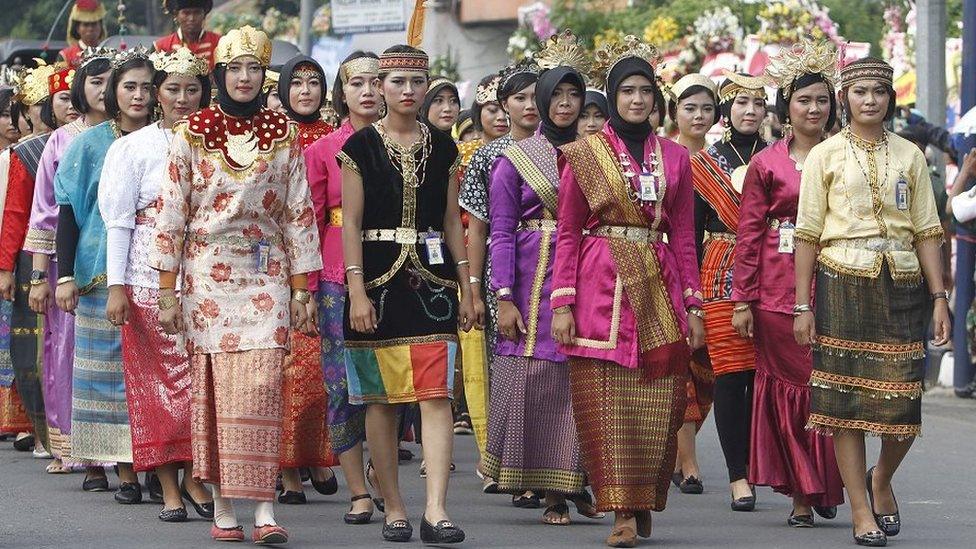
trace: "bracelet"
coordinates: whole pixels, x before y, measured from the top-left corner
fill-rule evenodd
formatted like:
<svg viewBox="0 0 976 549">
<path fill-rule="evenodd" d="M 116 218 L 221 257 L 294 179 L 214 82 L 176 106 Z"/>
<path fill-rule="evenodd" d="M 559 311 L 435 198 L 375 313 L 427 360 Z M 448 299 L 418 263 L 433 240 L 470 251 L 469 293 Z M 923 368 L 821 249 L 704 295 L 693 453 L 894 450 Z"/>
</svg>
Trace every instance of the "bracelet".
<svg viewBox="0 0 976 549">
<path fill-rule="evenodd" d="M 932 300 L 943 299 L 949 301 L 950 294 L 948 290 L 941 290 L 943 291 L 936 292 L 931 295 Z"/>
<path fill-rule="evenodd" d="M 347 267 L 346 266 L 345 271 L 346 273 L 357 270 L 362 271 L 363 267 L 360 265 L 351 265 Z"/>
<path fill-rule="evenodd" d="M 482 282 L 483 281 L 479 278 L 474 276 L 469 276 L 469 283 L 472 284 L 479 284 L 479 286 Z"/>
<path fill-rule="evenodd" d="M 687 313 L 691 315 L 695 316 L 701 319 L 705 319 L 705 312 L 702 308 L 695 306 L 687 308 Z"/>
<path fill-rule="evenodd" d="M 364 272 L 361 268 L 356 268 L 351 270 L 347 269 L 346 272 L 347 277 L 350 275 L 357 275 L 361 276 L 365 273 Z"/>
<path fill-rule="evenodd" d="M 500 300 L 506 300 L 511 299 L 512 293 L 511 288 L 505 287 L 506 288 L 501 288 L 496 291 L 496 297 Z"/>
<path fill-rule="evenodd" d="M 304 305 L 309 303 L 311 299 L 311 293 L 306 289 L 302 289 L 293 289 L 292 292 L 291 299 L 299 303 Z"/>
<path fill-rule="evenodd" d="M 179 299 L 175 296 L 170 295 L 166 296 L 160 296 L 157 301 L 158 310 L 162 311 L 170 309 L 174 307 L 179 304 Z"/>
<path fill-rule="evenodd" d="M 461 260 L 456 262 L 456 267 L 458 267 L 458 268 L 463 266 L 470 265 L 470 261 L 467 259 L 463 259 Z"/>
<path fill-rule="evenodd" d="M 750 310 L 751 306 L 747 304 L 746 305 L 742 305 L 734 307 L 733 310 L 734 313 L 739 312 L 744 312 Z"/>
<path fill-rule="evenodd" d="M 569 305 L 565 305 L 563 306 L 557 307 L 553 309 L 553 312 L 557 314 L 562 314 L 571 313 L 572 311 L 570 306 Z"/>
<path fill-rule="evenodd" d="M 76 278 L 73 276 L 64 276 L 57 279 L 57 285 L 61 285 L 61 284 L 69 282 L 73 282 Z"/>
<path fill-rule="evenodd" d="M 803 313 L 808 312 L 813 312 L 813 308 L 808 304 L 796 304 L 793 309 L 793 316 L 799 316 Z"/>
</svg>

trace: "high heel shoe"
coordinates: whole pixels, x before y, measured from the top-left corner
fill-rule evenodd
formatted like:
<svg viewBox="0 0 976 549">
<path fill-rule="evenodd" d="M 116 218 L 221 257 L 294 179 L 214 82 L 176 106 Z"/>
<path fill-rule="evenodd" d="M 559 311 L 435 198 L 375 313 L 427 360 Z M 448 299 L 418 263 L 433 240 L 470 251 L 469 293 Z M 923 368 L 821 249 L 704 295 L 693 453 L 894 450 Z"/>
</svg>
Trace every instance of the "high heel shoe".
<svg viewBox="0 0 976 549">
<path fill-rule="evenodd" d="M 744 512 L 750 512 L 755 509 L 756 499 L 756 495 L 754 487 L 750 486 L 752 491 L 749 496 L 733 499 L 731 503 L 731 508 L 733 511 Z"/>
<path fill-rule="evenodd" d="M 185 486 L 181 486 L 181 496 L 183 500 L 189 502 L 192 507 L 194 508 L 196 513 L 202 518 L 212 520 L 214 517 L 214 501 L 200 503 L 196 502 L 192 496 L 189 493 Z"/>
<path fill-rule="evenodd" d="M 866 474 L 866 486 L 872 513 L 877 524 L 886 536 L 893 537 L 899 535 L 901 524 L 897 501 L 892 487 L 891 489 L 892 497 L 895 504 L 896 510 L 893 514 L 880 514 L 875 512 L 875 506 L 873 488 L 873 472 L 876 467 L 872 467 Z"/>
<path fill-rule="evenodd" d="M 422 542 L 432 544 L 450 544 L 463 542 L 465 538 L 465 533 L 451 521 L 447 520 L 438 521 L 436 525 L 431 524 L 424 515 L 422 519 L 420 534 Z M 568 507 L 566 511 L 568 514 Z"/>
<path fill-rule="evenodd" d="M 355 513 L 349 512 L 344 515 L 343 519 L 346 524 L 367 524 L 370 522 L 373 515 L 373 511 L 365 511 L 367 512 Z M 368 493 L 353 496 L 349 499 L 352 503 L 363 499 L 370 499 L 371 495 Z"/>
</svg>

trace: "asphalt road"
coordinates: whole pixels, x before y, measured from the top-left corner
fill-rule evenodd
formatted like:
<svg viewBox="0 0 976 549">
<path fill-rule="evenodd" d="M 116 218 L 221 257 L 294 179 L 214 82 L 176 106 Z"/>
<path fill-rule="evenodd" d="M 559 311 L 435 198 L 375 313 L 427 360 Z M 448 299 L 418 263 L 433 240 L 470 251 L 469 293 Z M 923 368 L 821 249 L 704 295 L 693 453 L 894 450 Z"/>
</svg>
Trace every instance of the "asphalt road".
<svg viewBox="0 0 976 549">
<path fill-rule="evenodd" d="M 124 507 L 113 502 L 112 493 L 86 494 L 80 490 L 83 474 L 45 475 L 44 462 L 13 450 L 10 441 L 0 443 L 0 548 L 133 548 L 218 547 L 209 537 L 209 522 L 199 519 L 183 524 L 164 524 L 156 518 L 160 506 L 152 503 Z M 917 441 L 894 482 L 903 520 L 902 534 L 890 540 L 889 547 L 976 548 L 976 408 L 976 400 L 957 400 L 943 393 L 925 395 L 923 437 Z M 819 520 L 815 529 L 795 530 L 784 525 L 791 508 L 787 498 L 760 488 L 757 509 L 754 513 L 733 513 L 729 507 L 723 462 L 711 417 L 699 436 L 699 453 L 705 484 L 704 495 L 684 495 L 673 488 L 666 512 L 654 514 L 654 537 L 641 545 L 648 547 L 777 547 L 790 548 L 853 547 L 848 507 L 844 506 L 834 521 Z M 458 437 L 455 459 L 458 469 L 451 481 L 450 506 L 453 519 L 466 530 L 468 540 L 462 547 L 601 547 L 612 520 L 591 521 L 573 514 L 573 524 L 565 528 L 541 525 L 541 510 L 522 510 L 511 507 L 508 496 L 481 494 L 479 481 L 473 474 L 476 456 L 472 437 Z M 379 514 L 369 526 L 345 526 L 340 519 L 348 507 L 344 496 L 322 496 L 307 486 L 308 506 L 276 506 L 277 520 L 289 529 L 291 540 L 286 547 L 404 547 L 382 542 Z M 401 482 L 415 529 L 414 546 L 419 545 L 419 523 L 423 505 L 423 484 L 418 475 L 419 458 L 401 467 Z M 250 505 L 237 508 L 241 519 L 250 516 Z M 870 455 L 876 455 L 878 441 L 870 441 Z"/>
</svg>

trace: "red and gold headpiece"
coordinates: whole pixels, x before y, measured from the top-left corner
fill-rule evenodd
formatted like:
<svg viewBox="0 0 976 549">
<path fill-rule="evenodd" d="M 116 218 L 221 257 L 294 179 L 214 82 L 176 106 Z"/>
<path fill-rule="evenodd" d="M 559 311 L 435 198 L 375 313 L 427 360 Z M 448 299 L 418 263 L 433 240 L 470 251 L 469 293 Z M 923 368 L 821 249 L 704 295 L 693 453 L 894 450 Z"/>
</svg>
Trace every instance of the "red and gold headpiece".
<svg viewBox="0 0 976 549">
<path fill-rule="evenodd" d="M 385 74 L 396 71 L 415 72 L 421 72 L 425 74 L 429 73 L 429 56 L 424 52 L 419 50 L 414 52 L 385 52 L 380 55 L 379 64 L 379 74 Z"/>
<path fill-rule="evenodd" d="M 58 63 L 54 65 L 57 70 L 53 74 L 49 75 L 47 84 L 49 96 L 65 91 L 69 91 L 73 82 L 76 70 L 63 63 Z"/>
</svg>

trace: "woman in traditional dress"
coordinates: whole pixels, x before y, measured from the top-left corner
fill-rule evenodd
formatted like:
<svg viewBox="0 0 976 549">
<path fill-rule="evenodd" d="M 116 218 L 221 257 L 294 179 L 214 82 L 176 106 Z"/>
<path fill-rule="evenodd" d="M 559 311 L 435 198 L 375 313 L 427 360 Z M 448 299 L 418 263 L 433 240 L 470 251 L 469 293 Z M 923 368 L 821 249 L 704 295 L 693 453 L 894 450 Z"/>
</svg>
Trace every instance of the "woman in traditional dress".
<svg viewBox="0 0 976 549">
<path fill-rule="evenodd" d="M 843 502 L 843 488 L 830 439 L 819 433 L 805 430 L 809 413 L 811 355 L 794 341 L 792 310 L 795 300 L 793 253 L 797 205 L 803 164 L 810 150 L 823 139 L 824 129 L 832 125 L 836 116 L 835 85 L 837 50 L 832 46 L 804 41 L 772 58 L 765 75 L 778 86 L 776 109 L 783 124 L 792 126 L 792 133 L 753 157 L 744 182 L 736 248 L 732 298 L 735 303 L 732 325 L 741 337 L 752 339 L 757 350 L 748 478 L 751 484 L 767 486 L 794 499 L 788 523 L 791 527 L 813 527 L 813 510 L 825 518 L 835 518 L 837 505 Z"/>
<path fill-rule="evenodd" d="M 593 135 L 601 131 L 606 123 L 608 115 L 608 105 L 606 96 L 601 91 L 593 89 L 586 90 L 583 110 L 578 121 L 578 135 L 582 137 Z"/>
<path fill-rule="evenodd" d="M 747 480 L 755 355 L 755 351 L 751 341 L 738 335 L 732 327 L 733 303 L 731 299 L 733 268 L 742 186 L 750 158 L 766 146 L 759 133 L 765 110 L 766 97 L 762 79 L 726 71 L 726 79 L 719 88 L 719 108 L 727 130 L 722 140 L 692 156 L 691 161 L 695 191 L 695 224 L 704 300 L 707 351 L 715 375 L 714 390 L 715 421 L 729 476 L 732 509 L 736 511 L 753 511 L 755 504 L 755 495 Z"/>
<path fill-rule="evenodd" d="M 343 122 L 336 130 L 308 146 L 305 150 L 308 180 L 319 230 L 323 268 L 315 279 L 321 349 L 321 366 L 328 395 L 327 423 L 332 451 L 337 455 L 350 493 L 351 510 L 343 516 L 348 524 L 366 524 L 372 519 L 373 505 L 364 474 L 363 443 L 366 437 L 365 406 L 350 403 L 344 352 L 343 315 L 345 300 L 345 277 L 342 256 L 342 180 L 337 155 L 351 135 L 378 120 L 382 102 L 374 83 L 378 75 L 378 57 L 370 52 L 357 51 L 348 56 L 340 67 L 334 83 L 332 105 Z"/>
<path fill-rule="evenodd" d="M 551 331 L 552 312 L 549 303 L 558 203 L 558 148 L 577 139 L 577 121 L 586 92 L 582 72 L 587 68 L 586 57 L 570 32 L 551 38 L 544 49 L 534 57 L 544 69 L 536 86 L 536 104 L 541 117 L 540 134 L 515 143 L 505 150 L 492 169 L 490 195 L 492 277 L 489 286 L 498 299 L 498 330 L 501 337 L 493 357 L 488 439 L 484 460 L 486 475 L 497 480 L 499 491 L 519 495 L 529 491 L 544 495 L 546 502 L 543 523 L 562 526 L 570 523 L 567 497 L 574 500 L 581 514 L 600 519 L 584 489 L 585 478 L 572 411 L 566 356 L 559 352 Z"/>
<path fill-rule="evenodd" d="M 851 505 L 854 539 L 858 545 L 883 546 L 900 531 L 901 520 L 891 481 L 921 428 L 921 400 L 927 327 L 931 319 L 935 346 L 946 344 L 950 334 L 949 311 L 940 258 L 943 234 L 924 156 L 916 145 L 883 129 L 896 110 L 891 65 L 870 56 L 847 65 L 842 71 L 840 99 L 851 125 L 813 148 L 803 163 L 797 223 L 795 334 L 800 345 L 814 344 L 810 414 L 808 427 L 833 437 L 837 461 Z M 881 436 L 881 449 L 877 464 L 866 471 L 864 435 Z M 816 270 L 816 300 L 811 301 L 810 287 Z"/>
<path fill-rule="evenodd" d="M 343 183 L 343 246 L 348 293 L 345 351 L 351 403 L 367 405 L 367 438 L 384 497 L 386 517 L 382 536 L 388 541 L 408 541 L 412 533 L 397 481 L 397 404 L 420 402 L 426 467 L 427 504 L 421 527 L 421 539 L 431 543 L 454 543 L 464 540 L 464 532 L 450 521 L 445 507 L 453 442 L 451 404 L 458 327 L 470 329 L 473 317 L 470 290 L 462 284 L 459 298 L 457 280 L 468 280 L 469 274 L 457 197 L 457 150 L 450 136 L 417 121 L 420 104 L 429 85 L 427 54 L 409 46 L 394 46 L 381 54 L 379 66 L 380 89 L 387 106 L 387 116 L 350 137 L 339 154 Z"/>
<path fill-rule="evenodd" d="M 704 334 L 692 218 L 693 192 L 687 152 L 674 142 L 654 136 L 648 118 L 655 100 L 654 48 L 629 35 L 621 41 L 604 44 L 597 52 L 598 73 L 607 80 L 610 120 L 601 133 L 562 147 L 563 155 L 559 193 L 558 231 L 551 298 L 554 337 L 569 357 L 572 404 L 586 470 L 600 511 L 614 511 L 616 516 L 607 545 L 614 547 L 634 547 L 637 536 L 651 536 L 651 512 L 664 510 L 676 452 L 675 436 L 684 418 L 686 373 L 691 349 L 701 346 Z"/>
<path fill-rule="evenodd" d="M 89 50 L 77 69 L 65 69 L 52 76 L 49 82 L 53 97 L 61 99 L 54 104 L 60 104 L 66 91 L 72 108 L 80 117 L 63 125 L 50 134 L 37 164 L 30 218 L 23 249 L 32 254 L 33 271 L 29 299 L 30 308 L 44 319 L 44 339 L 43 358 L 45 409 L 52 455 L 63 462 L 64 468 L 51 472 L 68 472 L 68 464 L 74 461 L 71 456 L 71 422 L 75 316 L 60 310 L 52 294 L 52 282 L 58 279 L 58 267 L 55 240 L 59 210 L 55 197 L 54 179 L 62 157 L 70 144 L 80 133 L 107 120 L 103 97 L 110 70 L 109 51 Z M 109 488 L 102 466 L 90 465 L 82 486 L 84 491 L 104 491 Z"/>
<path fill-rule="evenodd" d="M 142 50 L 132 49 L 114 54 L 104 96 L 105 110 L 110 119 L 73 140 L 62 158 L 54 182 L 55 197 L 59 205 L 57 237 L 58 272 L 56 300 L 61 311 L 75 314 L 75 356 L 73 372 L 72 429 L 72 457 L 95 462 L 118 462 L 120 485 L 114 499 L 123 504 L 139 503 L 142 499 L 141 489 L 132 466 L 132 437 L 126 399 L 120 324 L 113 318 L 106 319 L 106 305 L 109 295 L 106 271 L 106 228 L 97 204 L 97 193 L 106 153 L 115 140 L 147 125 L 152 115 L 152 65 Z"/>
<path fill-rule="evenodd" d="M 311 336 L 292 330 L 290 344 L 291 348 L 282 372 L 282 386 L 283 390 L 281 466 L 282 470 L 282 489 L 277 501 L 284 504 L 306 504 L 299 468 L 309 468 L 314 489 L 324 495 L 336 494 L 338 487 L 337 479 L 329 467 L 335 463 L 329 439 L 327 422 L 328 400 L 321 364 L 321 340 L 317 333 Z M 298 123 L 298 140 L 303 151 L 313 143 L 332 132 L 333 128 L 322 120 L 321 109 L 325 103 L 327 90 L 324 72 L 316 60 L 300 54 L 286 62 L 281 69 L 278 90 L 287 117 Z M 317 313 L 317 304 L 313 301 L 308 304 L 308 314 L 314 318 Z"/>
<path fill-rule="evenodd" d="M 678 453 L 672 480 L 683 494 L 700 494 L 704 491 L 696 453 L 695 437 L 705 420 L 711 407 L 714 379 L 706 351 L 702 349 L 695 353 L 689 365 L 689 378 L 687 384 L 687 405 L 683 424 L 678 433 Z M 682 77 L 669 89 L 670 99 L 667 105 L 668 115 L 678 128 L 677 142 L 688 150 L 690 155 L 695 155 L 706 147 L 706 134 L 718 119 L 718 90 L 713 81 L 705 75 L 694 73 Z"/>
<path fill-rule="evenodd" d="M 490 139 L 472 156 L 461 181 L 459 204 L 468 216 L 467 247 L 473 275 L 469 280 L 476 314 L 476 325 L 483 326 L 485 331 L 486 356 L 489 362 L 494 355 L 496 340 L 496 325 L 497 309 L 494 294 L 486 288 L 491 275 L 490 257 L 487 253 L 489 222 L 489 179 L 491 170 L 497 157 L 513 142 L 531 137 L 538 127 L 540 120 L 535 102 L 535 87 L 538 77 L 538 67 L 527 61 L 509 67 L 500 72 L 496 81 L 478 88 L 483 101 L 481 112 L 494 113 L 493 124 L 500 131 L 498 116 L 506 116 L 509 120 L 510 132 Z M 483 492 L 497 493 L 497 480 L 484 475 L 483 461 L 476 472 L 484 481 Z M 487 414 L 481 419 L 472 418 L 473 423 L 483 425 L 478 443 L 483 457 L 483 448 L 487 440 Z M 513 501 L 531 501 L 534 507 L 540 506 L 538 496 L 525 500 L 513 495 Z M 485 139 L 491 138 L 491 132 L 486 131 Z M 493 103 L 497 105 L 499 111 L 494 110 Z M 486 378 L 479 384 L 484 387 Z M 476 439 L 479 431 L 475 426 Z"/>
<path fill-rule="evenodd" d="M 217 103 L 176 124 L 170 147 L 167 178 L 162 183 L 161 210 L 156 219 L 155 249 L 150 253 L 150 264 L 160 272 L 160 322 L 168 334 L 186 331 L 190 358 L 193 477 L 213 486 L 215 513 L 210 536 L 221 541 L 243 540 L 244 535 L 232 499 L 255 499 L 253 541 L 268 544 L 287 542 L 288 532 L 275 521 L 273 505 L 282 441 L 282 373 L 289 343 L 289 328 L 313 333 L 306 308 L 311 299 L 305 274 L 322 268 L 298 127 L 281 114 L 262 108 L 260 92 L 272 45 L 265 33 L 246 25 L 223 36 L 218 44 L 213 80 L 217 89 Z M 178 273 L 182 273 L 181 294 L 175 295 Z"/>
<path fill-rule="evenodd" d="M 162 119 L 113 142 L 107 152 L 98 188 L 99 209 L 106 228 L 107 282 L 110 291 L 105 311 L 110 321 L 121 326 L 122 359 L 132 437 L 133 468 L 138 472 L 155 470 L 162 488 L 163 508 L 158 518 L 165 522 L 182 522 L 188 520 L 182 498 L 186 497 L 203 518 L 213 519 L 213 505 L 205 488 L 185 474 L 183 487 L 179 485 L 178 471 L 181 466 L 192 471 L 190 436 L 190 368 L 183 336 L 165 334 L 158 321 L 159 274 L 147 264 L 153 245 L 153 225 L 158 214 L 158 199 L 174 123 L 207 105 L 210 97 L 207 63 L 184 48 L 171 53 L 156 53 L 151 58 L 156 71 L 151 85 Z"/>
<path fill-rule="evenodd" d="M 424 98 L 420 113 L 421 118 L 437 129 L 450 135 L 454 125 L 457 121 L 460 113 L 460 104 L 459 95 L 456 85 L 444 76 L 431 76 L 430 86 Z"/>
</svg>

